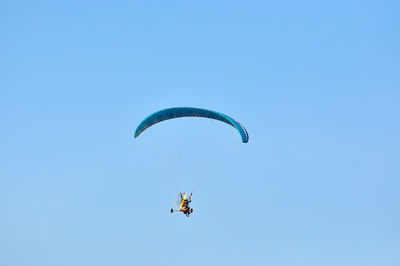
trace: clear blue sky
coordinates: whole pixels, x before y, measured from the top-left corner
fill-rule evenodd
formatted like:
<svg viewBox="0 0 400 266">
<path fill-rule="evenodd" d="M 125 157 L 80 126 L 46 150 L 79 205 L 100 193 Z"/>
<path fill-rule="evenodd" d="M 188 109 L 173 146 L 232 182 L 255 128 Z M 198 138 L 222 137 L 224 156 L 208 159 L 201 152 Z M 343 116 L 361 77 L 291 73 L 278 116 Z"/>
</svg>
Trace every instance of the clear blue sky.
<svg viewBox="0 0 400 266">
<path fill-rule="evenodd" d="M 84 1 L 45 0 L 36 1 L 1 0 L 0 7 L 0 266 L 200 265 L 353 266 L 398 266 L 400 262 L 400 6 L 398 1 Z M 190 147 L 195 132 L 201 133 L 203 123 L 211 126 L 204 139 L 226 157 L 194 195 L 193 204 L 195 211 L 190 218 L 169 213 L 176 191 L 160 159 L 148 145 L 153 142 L 174 144 L 174 140 L 164 142 L 163 136 L 178 136 L 183 147 Z M 133 140 L 134 127 L 148 114 L 163 108 L 182 105 L 202 107 L 227 113 L 244 124 L 250 133 L 250 143 L 241 145 L 239 137 L 232 128 L 213 123 L 184 120 L 158 126 Z M 227 152 L 221 144 L 228 135 L 238 142 L 236 153 Z M 185 165 L 193 162 L 189 155 L 181 161 Z M 213 134 L 220 127 L 222 134 Z"/>
</svg>

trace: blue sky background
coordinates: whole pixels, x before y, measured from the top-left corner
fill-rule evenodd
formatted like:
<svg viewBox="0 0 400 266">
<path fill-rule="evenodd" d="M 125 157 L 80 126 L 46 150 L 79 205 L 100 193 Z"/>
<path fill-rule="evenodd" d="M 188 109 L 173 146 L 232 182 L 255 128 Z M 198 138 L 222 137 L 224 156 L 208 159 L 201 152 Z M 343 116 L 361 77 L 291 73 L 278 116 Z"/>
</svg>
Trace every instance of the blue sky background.
<svg viewBox="0 0 400 266">
<path fill-rule="evenodd" d="M 65 1 L 17 1 L 1 0 L 0 8 L 0 266 L 100 265 L 302 265 L 306 266 L 341 265 L 400 265 L 400 48 L 400 5 L 398 1 Z M 194 143 L 202 143 L 225 157 L 195 194 L 193 200 L 194 214 L 189 218 L 168 213 L 177 191 L 167 176 L 165 167 L 150 144 L 179 146 L 189 155 Z M 244 146 L 234 129 L 216 122 L 185 119 L 157 126 L 133 140 L 134 127 L 147 115 L 157 110 L 172 106 L 195 106 L 221 111 L 242 122 L 250 133 L 250 142 Z M 187 156 L 180 162 L 189 167 L 194 158 Z"/>
</svg>

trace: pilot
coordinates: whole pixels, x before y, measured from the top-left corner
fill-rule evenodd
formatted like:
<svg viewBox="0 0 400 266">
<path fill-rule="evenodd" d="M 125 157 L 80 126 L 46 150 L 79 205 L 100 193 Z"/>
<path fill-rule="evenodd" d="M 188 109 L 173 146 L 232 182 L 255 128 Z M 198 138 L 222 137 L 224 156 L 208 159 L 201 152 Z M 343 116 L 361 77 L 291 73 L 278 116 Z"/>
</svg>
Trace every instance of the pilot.
<svg viewBox="0 0 400 266">
<path fill-rule="evenodd" d="M 184 209 L 188 209 L 189 207 L 190 202 L 191 204 L 191 200 L 192 192 L 189 196 L 189 199 L 182 199 L 185 197 L 182 197 L 182 192 L 181 194 L 181 198 L 182 208 Z M 186 192 L 185 195 L 186 197 Z"/>
</svg>

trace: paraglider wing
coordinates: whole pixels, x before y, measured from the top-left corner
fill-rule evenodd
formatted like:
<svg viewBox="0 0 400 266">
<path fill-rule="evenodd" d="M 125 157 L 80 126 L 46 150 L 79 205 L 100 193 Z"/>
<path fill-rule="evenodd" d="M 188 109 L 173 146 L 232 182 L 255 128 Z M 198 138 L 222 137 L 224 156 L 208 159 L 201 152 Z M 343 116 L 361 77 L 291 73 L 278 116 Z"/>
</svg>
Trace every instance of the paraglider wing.
<svg viewBox="0 0 400 266">
<path fill-rule="evenodd" d="M 139 136 L 143 131 L 155 124 L 161 122 L 165 120 L 184 117 L 200 117 L 212 119 L 221 121 L 230 125 L 236 128 L 240 135 L 243 143 L 247 143 L 249 139 L 248 133 L 242 124 L 230 117 L 224 114 L 217 112 L 209 110 L 199 108 L 187 107 L 175 107 L 162 110 L 154 113 L 143 120 L 136 129 L 135 134 L 135 138 Z"/>
</svg>

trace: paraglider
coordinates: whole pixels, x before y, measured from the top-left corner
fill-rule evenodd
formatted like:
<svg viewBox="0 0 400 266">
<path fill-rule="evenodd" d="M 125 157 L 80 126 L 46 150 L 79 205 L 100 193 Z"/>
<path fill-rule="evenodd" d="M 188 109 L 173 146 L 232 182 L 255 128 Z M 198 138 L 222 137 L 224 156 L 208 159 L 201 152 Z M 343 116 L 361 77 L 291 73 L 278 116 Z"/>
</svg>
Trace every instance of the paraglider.
<svg viewBox="0 0 400 266">
<path fill-rule="evenodd" d="M 200 108 L 188 107 L 172 107 L 174 108 L 169 108 L 158 111 L 145 118 L 137 127 L 135 131 L 134 137 L 136 138 L 149 128 L 158 123 L 166 120 L 185 117 L 206 118 L 216 120 L 227 124 L 235 128 L 239 134 L 243 143 L 248 143 L 249 137 L 247 131 L 243 125 L 234 119 L 224 114 L 218 112 Z M 188 194 L 180 192 L 176 198 L 175 202 L 177 209 L 171 209 L 171 213 L 176 212 L 181 212 L 189 217 L 193 210 L 190 206 L 193 191 L 188 197 Z"/>
<path fill-rule="evenodd" d="M 177 199 L 175 201 L 176 206 L 180 209 L 175 210 L 171 208 L 171 213 L 176 212 L 183 212 L 188 218 L 190 214 L 193 213 L 193 209 L 190 207 L 192 192 L 187 198 L 187 193 L 182 193 L 181 191 L 178 195 Z"/>
</svg>

